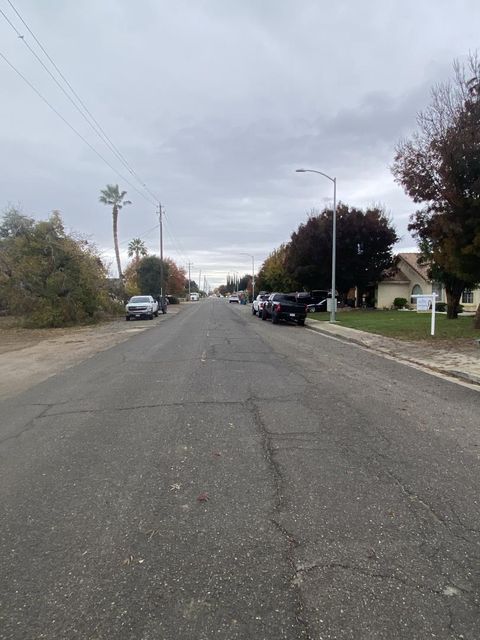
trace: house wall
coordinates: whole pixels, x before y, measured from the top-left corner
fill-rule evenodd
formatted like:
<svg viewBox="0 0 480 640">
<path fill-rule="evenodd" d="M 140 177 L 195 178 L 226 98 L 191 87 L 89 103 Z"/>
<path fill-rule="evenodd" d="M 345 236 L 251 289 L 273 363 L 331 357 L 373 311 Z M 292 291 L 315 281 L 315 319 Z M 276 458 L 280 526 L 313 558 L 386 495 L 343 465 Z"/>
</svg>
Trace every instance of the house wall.
<svg viewBox="0 0 480 640">
<path fill-rule="evenodd" d="M 410 294 L 410 288 L 408 284 L 394 283 L 387 283 L 380 283 L 377 285 L 376 298 L 376 308 L 381 309 L 387 308 L 390 309 L 393 305 L 394 298 L 401 297 L 406 298 L 409 302 Z"/>
<path fill-rule="evenodd" d="M 400 268 L 410 281 L 410 285 L 407 287 L 408 291 L 408 295 L 403 297 L 406 297 L 409 304 L 411 303 L 411 297 L 413 290 L 415 286 L 420 286 L 421 291 L 417 292 L 426 295 L 432 293 L 432 283 L 427 281 L 421 276 L 413 269 L 405 261 L 401 260 Z"/>
<path fill-rule="evenodd" d="M 411 300 L 412 291 L 417 284 L 420 288 L 423 295 L 432 294 L 433 290 L 432 283 L 426 280 L 413 269 L 410 266 L 405 260 L 400 258 L 399 267 L 403 273 L 410 281 L 409 283 L 395 282 L 379 282 L 376 288 L 376 306 L 378 309 L 389 308 L 393 307 L 393 300 L 397 297 L 401 297 L 406 298 L 409 304 L 416 305 Z M 461 303 L 465 311 L 475 311 L 480 303 L 480 289 L 473 290 L 473 303 Z M 445 291 L 443 286 L 441 289 L 441 297 L 436 299 L 439 301 L 446 301 Z"/>
</svg>

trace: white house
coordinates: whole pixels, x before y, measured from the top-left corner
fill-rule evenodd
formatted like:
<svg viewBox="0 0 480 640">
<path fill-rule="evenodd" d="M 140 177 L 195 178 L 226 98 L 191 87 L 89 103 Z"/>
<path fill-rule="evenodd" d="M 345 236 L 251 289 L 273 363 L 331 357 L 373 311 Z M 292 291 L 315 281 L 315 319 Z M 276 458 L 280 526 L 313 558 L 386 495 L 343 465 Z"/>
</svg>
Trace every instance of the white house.
<svg viewBox="0 0 480 640">
<path fill-rule="evenodd" d="M 418 264 L 419 253 L 399 253 L 396 258 L 396 266 L 389 271 L 381 282 L 377 284 L 375 293 L 376 307 L 380 309 L 393 307 L 394 298 L 404 298 L 410 303 L 414 305 L 416 300 L 411 295 L 438 293 L 437 301 L 446 302 L 445 290 L 441 283 L 431 281 L 428 277 L 428 266 Z M 467 288 L 463 293 L 461 301 L 465 311 L 475 311 L 480 303 L 480 289 L 471 290 Z"/>
</svg>

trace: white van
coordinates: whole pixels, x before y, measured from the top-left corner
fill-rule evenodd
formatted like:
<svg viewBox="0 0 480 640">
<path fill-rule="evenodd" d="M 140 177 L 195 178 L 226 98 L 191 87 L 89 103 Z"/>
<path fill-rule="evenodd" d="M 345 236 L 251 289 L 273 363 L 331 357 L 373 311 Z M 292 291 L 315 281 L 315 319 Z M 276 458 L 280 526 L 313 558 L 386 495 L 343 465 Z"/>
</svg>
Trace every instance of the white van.
<svg viewBox="0 0 480 640">
<path fill-rule="evenodd" d="M 199 301 L 199 294 L 196 292 L 194 292 L 190 294 L 190 301 Z"/>
</svg>

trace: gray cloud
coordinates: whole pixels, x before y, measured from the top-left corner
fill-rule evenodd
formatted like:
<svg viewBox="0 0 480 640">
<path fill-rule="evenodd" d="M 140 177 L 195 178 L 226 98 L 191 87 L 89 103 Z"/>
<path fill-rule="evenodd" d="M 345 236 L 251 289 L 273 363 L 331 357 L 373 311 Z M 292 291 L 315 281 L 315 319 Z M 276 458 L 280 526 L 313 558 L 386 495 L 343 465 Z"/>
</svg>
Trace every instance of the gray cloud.
<svg viewBox="0 0 480 640">
<path fill-rule="evenodd" d="M 312 207 L 321 207 L 331 200 L 331 184 L 317 176 L 293 173 L 302 164 L 337 176 L 339 198 L 358 207 L 381 201 L 390 210 L 405 247 L 414 244 L 406 231 L 408 216 L 415 208 L 392 179 L 389 169 L 396 141 L 415 127 L 415 113 L 428 103 L 430 85 L 451 75 L 451 61 L 477 47 L 480 6 L 472 0 L 457 1 L 453 13 L 450 1 L 438 0 L 433 11 L 430 3 L 383 1 L 338 3 L 329 7 L 320 2 L 205 0 L 201 2 L 144 0 L 141 4 L 118 0 L 74 2 L 24 0 L 19 9 L 133 167 L 159 196 L 167 209 L 166 250 L 179 264 L 191 260 L 217 283 L 230 271 L 248 271 L 251 260 L 240 253 L 254 253 L 259 263 L 273 248 L 286 240 Z M 140 196 L 97 157 L 0 61 L 3 100 L 0 104 L 0 140 L 1 146 L 0 203 L 22 201 L 25 211 L 41 217 L 56 207 L 62 211 L 68 226 L 92 236 L 107 255 L 111 250 L 111 221 L 109 211 L 98 203 L 98 192 L 106 183 L 117 182 L 128 191 L 134 204 L 120 213 L 120 233 L 123 248 L 133 236 L 143 235 L 152 251 L 159 245 L 154 206 Z M 102 154 L 119 167 L 4 21 L 0 20 L 0 49 Z"/>
</svg>

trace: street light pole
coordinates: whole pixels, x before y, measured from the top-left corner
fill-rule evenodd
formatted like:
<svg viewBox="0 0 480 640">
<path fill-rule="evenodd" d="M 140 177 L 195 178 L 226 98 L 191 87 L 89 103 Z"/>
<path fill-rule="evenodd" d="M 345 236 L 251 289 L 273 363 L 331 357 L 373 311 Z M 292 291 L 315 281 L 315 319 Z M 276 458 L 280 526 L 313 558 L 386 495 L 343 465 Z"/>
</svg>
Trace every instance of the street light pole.
<svg viewBox="0 0 480 640">
<path fill-rule="evenodd" d="M 159 224 L 159 229 L 160 237 L 159 235 L 160 253 L 160 301 L 161 311 L 164 312 L 164 304 L 163 281 L 164 274 L 163 263 L 163 210 L 160 202 L 158 206 Z"/>
<path fill-rule="evenodd" d="M 334 187 L 333 204 L 332 236 L 332 263 L 331 286 L 331 299 L 330 322 L 335 324 L 336 320 L 336 183 L 337 185 L 336 177 L 333 178 L 321 171 L 309 169 L 297 169 L 296 172 L 311 172 L 319 174 L 328 179 L 332 182 Z"/>
</svg>

